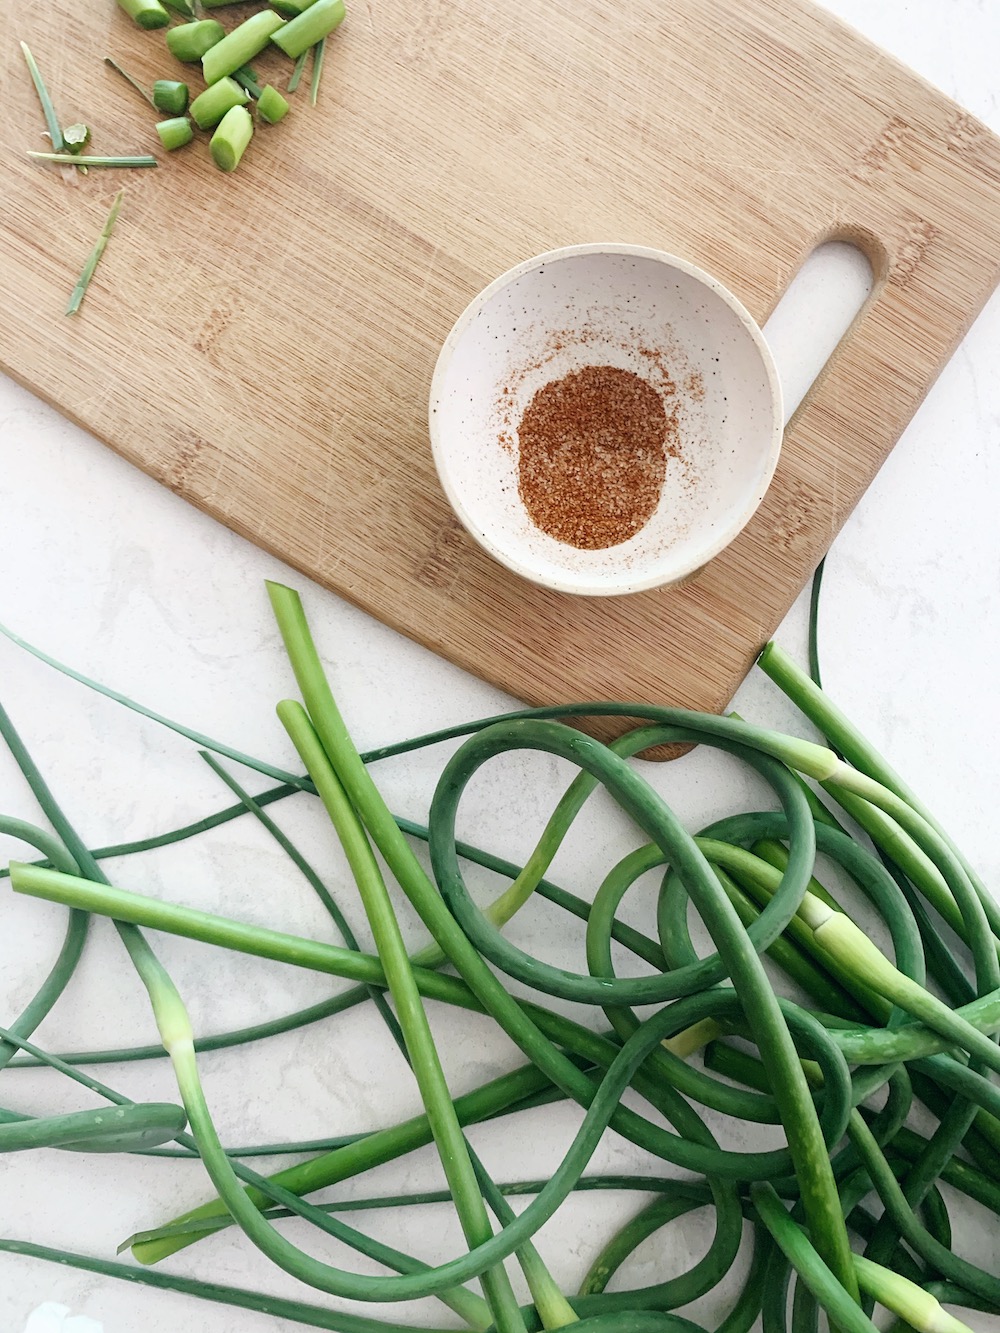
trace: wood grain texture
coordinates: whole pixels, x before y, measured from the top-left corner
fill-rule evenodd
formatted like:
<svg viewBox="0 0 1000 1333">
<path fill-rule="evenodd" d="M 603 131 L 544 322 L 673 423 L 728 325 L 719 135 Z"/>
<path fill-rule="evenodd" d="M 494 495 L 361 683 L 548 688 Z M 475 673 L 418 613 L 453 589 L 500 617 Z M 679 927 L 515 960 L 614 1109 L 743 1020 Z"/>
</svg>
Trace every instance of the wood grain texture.
<svg viewBox="0 0 1000 1333">
<path fill-rule="evenodd" d="M 481 0 L 356 0 L 328 50 L 321 104 L 313 111 L 300 92 L 283 124 L 260 132 L 233 178 L 215 171 L 202 141 L 143 173 L 76 173 L 31 166 L 19 150 L 42 146 L 41 121 L 16 40 L 31 44 L 64 122 L 83 118 L 94 127 L 94 152 L 147 151 L 155 144 L 149 111 L 101 61 L 107 53 L 147 81 L 173 70 L 161 33 L 140 33 L 109 0 L 52 0 L 44 6 L 2 6 L 0 76 L 5 92 L 5 204 L 0 222 L 0 365 L 175 492 L 393 626 L 530 703 L 606 696 L 723 709 L 1000 278 L 1000 142 L 961 109 L 827 14 L 798 0 L 541 0 L 517 11 Z M 533 588 L 483 554 L 453 519 L 432 469 L 425 406 L 436 353 L 454 318 L 489 279 L 523 258 L 560 244 L 615 239 L 671 250 L 716 273 L 763 322 L 809 251 L 831 237 L 855 240 L 874 261 L 876 290 L 788 428 L 781 463 L 765 502 L 737 542 L 685 585 L 622 599 L 578 599 Z M 127 189 L 118 228 L 78 319 L 61 311 L 119 184 Z M 289 67 L 275 51 L 258 62 L 265 76 L 285 78 Z M 230 23 L 247 11 L 218 11 Z"/>
</svg>

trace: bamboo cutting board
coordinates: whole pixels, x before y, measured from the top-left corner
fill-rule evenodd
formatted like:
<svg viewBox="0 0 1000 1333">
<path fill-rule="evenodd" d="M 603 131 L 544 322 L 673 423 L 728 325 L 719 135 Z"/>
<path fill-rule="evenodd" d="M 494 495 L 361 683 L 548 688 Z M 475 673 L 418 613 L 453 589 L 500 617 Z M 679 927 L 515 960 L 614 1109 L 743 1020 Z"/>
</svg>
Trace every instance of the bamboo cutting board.
<svg viewBox="0 0 1000 1333">
<path fill-rule="evenodd" d="M 217 173 L 201 143 L 167 158 L 156 171 L 80 175 L 30 165 L 20 150 L 45 144 L 16 39 L 30 43 L 64 122 L 83 118 L 95 128 L 95 152 L 151 150 L 153 116 L 101 61 L 108 53 L 145 81 L 172 74 L 161 33 L 142 33 L 108 0 L 52 0 L 44 6 L 2 6 L 0 68 L 5 101 L 4 206 L 0 220 L 0 362 L 6 370 L 177 493 L 386 622 L 530 703 L 611 696 L 722 709 L 1000 278 L 1000 142 L 970 116 L 822 11 L 796 0 L 545 0 L 515 9 L 486 0 L 351 0 L 347 22 L 330 42 L 319 107 L 300 92 L 285 123 L 258 135 L 236 176 Z M 484 283 L 522 258 L 565 243 L 615 239 L 672 250 L 717 274 L 762 323 L 809 251 L 829 238 L 853 239 L 873 260 L 875 292 L 789 427 L 780 467 L 763 506 L 736 543 L 683 587 L 617 599 L 579 599 L 538 590 L 491 561 L 454 522 L 431 466 L 425 405 L 436 353 L 452 321 Z M 118 186 L 127 190 L 120 222 L 79 318 L 61 312 Z M 258 62 L 265 76 L 288 77 L 277 51 Z M 221 10 L 228 23 L 249 11 Z"/>
</svg>

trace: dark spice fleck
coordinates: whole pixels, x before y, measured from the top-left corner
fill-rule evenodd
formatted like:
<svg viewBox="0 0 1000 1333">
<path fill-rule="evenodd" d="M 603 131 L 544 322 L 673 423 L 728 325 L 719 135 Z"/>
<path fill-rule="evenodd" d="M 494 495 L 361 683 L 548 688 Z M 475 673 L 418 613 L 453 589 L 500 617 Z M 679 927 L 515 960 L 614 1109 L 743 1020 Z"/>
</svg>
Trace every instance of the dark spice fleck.
<svg viewBox="0 0 1000 1333">
<path fill-rule="evenodd" d="M 557 540 L 581 549 L 603 549 L 624 543 L 641 530 L 656 511 L 665 478 L 667 455 L 678 455 L 676 414 L 668 414 L 661 396 L 641 375 L 609 365 L 592 365 L 542 386 L 531 399 L 518 426 L 519 492 L 532 523 Z"/>
</svg>

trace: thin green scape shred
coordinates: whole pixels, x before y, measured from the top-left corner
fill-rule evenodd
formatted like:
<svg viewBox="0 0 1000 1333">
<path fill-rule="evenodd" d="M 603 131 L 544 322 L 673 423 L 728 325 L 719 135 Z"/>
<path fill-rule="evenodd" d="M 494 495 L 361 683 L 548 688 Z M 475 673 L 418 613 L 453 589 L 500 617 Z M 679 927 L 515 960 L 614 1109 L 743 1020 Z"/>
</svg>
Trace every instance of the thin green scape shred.
<svg viewBox="0 0 1000 1333">
<path fill-rule="evenodd" d="M 313 48 L 313 63 L 310 90 L 310 104 L 316 107 L 318 98 L 325 60 L 326 44 L 327 40 L 324 36 Z"/>
<path fill-rule="evenodd" d="M 662 1201 L 625 1226 L 560 1313 L 553 1304 L 543 1325 L 620 1333 L 690 1333 L 699 1326 L 670 1312 L 711 1292 L 732 1265 L 744 1218 L 753 1223 L 753 1267 L 718 1333 L 744 1333 L 762 1310 L 768 1331 L 787 1329 L 786 1295 L 793 1286 L 792 1330 L 811 1328 L 818 1303 L 843 1330 L 871 1331 L 870 1304 L 879 1295 L 918 1329 L 965 1329 L 936 1305 L 939 1298 L 973 1309 L 1000 1310 L 1000 1279 L 952 1253 L 948 1212 L 937 1178 L 1000 1212 L 998 1154 L 976 1148 L 983 1135 L 1000 1139 L 1000 1094 L 981 1072 L 999 1061 L 980 1033 L 1000 1032 L 1000 978 L 994 920 L 985 888 L 872 749 L 777 649 L 768 648 L 761 665 L 858 769 L 826 750 L 732 720 L 622 704 L 526 710 L 375 750 L 367 763 L 449 737 L 469 736 L 442 774 L 427 829 L 441 906 L 425 896 L 401 832 L 424 832 L 387 814 L 333 704 L 293 594 L 270 589 L 319 745 L 384 856 L 442 946 L 416 955 L 412 973 L 422 994 L 490 1011 L 530 1056 L 521 1083 L 475 1104 L 491 1117 L 568 1096 L 588 1109 L 572 1149 L 519 1218 L 501 1204 L 508 1187 L 479 1183 L 502 1228 L 463 1258 L 429 1270 L 401 1257 L 381 1260 L 407 1276 L 377 1279 L 380 1300 L 421 1292 L 454 1293 L 469 1327 L 485 1327 L 481 1308 L 454 1286 L 503 1261 L 576 1189 L 614 1187 L 582 1174 L 608 1124 L 661 1159 L 705 1176 L 704 1186 L 661 1182 Z M 179 997 L 135 929 L 126 925 L 123 936 L 146 979 L 174 1056 L 196 1137 L 180 1136 L 181 1151 L 206 1151 L 227 1206 L 209 1205 L 133 1241 L 152 1260 L 233 1223 L 228 1213 L 295 1272 L 327 1290 L 365 1289 L 279 1240 L 270 1224 L 293 1212 L 328 1230 L 329 1214 L 297 1198 L 336 1178 L 342 1180 L 431 1139 L 431 1127 L 383 1132 L 328 1149 L 268 1180 L 234 1164 L 213 1137 Z M 486 956 L 502 975 L 517 976 L 521 963 L 496 927 L 543 885 L 543 872 L 599 779 L 653 839 L 610 873 L 591 907 L 549 885 L 545 896 L 587 921 L 587 974 L 531 965 L 542 1003 L 514 1004 L 481 967 Z M 492 754 L 525 746 L 566 754 L 582 768 L 525 868 L 502 864 L 513 886 L 485 915 L 468 900 L 457 864 L 468 852 L 488 865 L 490 857 L 454 842 L 454 816 L 466 781 Z M 786 815 L 752 814 L 721 821 L 692 840 L 672 822 L 626 759 L 656 739 L 713 743 L 753 763 L 778 790 Z M 221 947 L 261 949 L 268 934 L 101 886 L 94 857 L 66 826 L 10 728 L 7 741 L 74 856 L 67 858 L 46 833 L 6 820 L 59 868 L 14 866 L 14 888 L 196 936 Z M 691 1102 L 795 1130 L 817 1112 L 839 1214 L 867 1249 L 869 1263 L 847 1260 L 865 1290 L 861 1305 L 840 1264 L 836 1219 L 809 1211 L 786 1149 L 754 1154 L 718 1149 Z M 895 970 L 872 957 L 849 996 L 850 948 L 836 982 L 822 940 L 847 928 L 812 875 L 814 840 L 842 864 L 892 930 Z M 653 1288 L 606 1292 L 607 1279 L 658 1226 L 698 1206 L 716 1208 L 717 1233 L 704 1261 Z M 278 1315 L 279 1304 L 264 1296 L 2 1240 L 0 1247 Z M 796 922 L 795 978 L 806 996 L 823 995 L 823 1023 L 787 1000 L 764 1024 L 754 958 L 783 941 Z M 376 996 L 387 981 L 378 958 L 367 959 L 344 929 L 344 950 L 290 937 L 279 945 L 287 961 L 365 979 L 352 1003 Z M 971 953 L 965 1004 L 944 1009 L 924 998 L 925 973 L 934 981 L 942 962 L 923 942 L 941 911 Z M 786 766 L 821 782 L 835 801 L 882 811 L 872 826 L 887 867 L 831 824 Z M 658 943 L 624 927 L 615 915 L 640 866 L 669 861 L 656 912 Z M 213 761 L 240 804 L 154 842 L 162 843 L 245 812 L 265 821 L 263 807 L 311 787 L 299 777 L 252 798 Z M 557 722 L 583 716 L 644 716 L 645 725 L 611 747 L 600 746 Z M 280 1312 L 307 1325 L 364 1333 L 401 1326 L 285 1301 Z M 811 1088 L 809 1104 L 786 1105 L 788 1066 L 773 1062 L 782 1024 L 787 1024 Z M 603 1005 L 612 1031 L 597 1035 L 545 1007 L 547 994 Z M 704 1072 L 663 1050 L 661 1040 L 677 1030 L 711 1035 Z M 698 959 L 685 929 L 689 893 L 720 945 L 721 959 Z M 655 968 L 648 983 L 613 976 L 612 935 Z M 544 1298 L 518 1312 L 496 1291 L 501 1328 L 537 1329 Z M 673 1124 L 676 1134 L 620 1106 L 620 1096 L 630 1084 Z M 942 1031 L 916 1023 L 898 1030 L 873 980 Z M 905 1126 L 916 1095 L 942 1123 L 929 1141 Z M 334 898 L 270 820 L 269 829 L 325 902 Z M 54 1003 L 80 952 L 70 949 L 46 1001 Z M 658 1013 L 642 1021 L 626 1007 L 660 992 Z M 750 1034 L 753 1021 L 760 1063 L 728 1042 Z M 735 898 L 725 876 L 737 872 L 758 897 Z M 247 1208 L 226 1183 L 232 1170 L 251 1187 Z M 889 853 L 917 846 L 924 861 L 906 857 L 914 882 Z M 442 1201 L 441 1193 L 391 1199 L 386 1207 Z M 878 1222 L 864 1204 L 873 1188 L 886 1210 Z M 465 982 L 432 971 L 448 955 Z M 10 1031 L 5 1064 L 30 1033 Z M 879 1112 L 865 1103 L 887 1084 L 890 1098 Z M 230 753 L 273 778 L 271 766 Z M 736 991 L 718 985 L 732 968 Z M 32 1046 L 35 1062 L 57 1063 Z M 955 1157 L 966 1147 L 976 1167 Z"/>
<path fill-rule="evenodd" d="M 36 62 L 27 44 L 22 41 L 20 45 L 42 109 L 53 151 L 58 154 L 65 146 L 59 120 Z"/>
<path fill-rule="evenodd" d="M 65 313 L 69 315 L 76 314 L 80 309 L 91 281 L 116 224 L 124 193 L 121 189 L 116 195 L 97 241 L 85 264 L 68 302 Z"/>
<path fill-rule="evenodd" d="M 287 85 L 287 92 L 294 93 L 297 89 L 303 75 L 306 62 L 309 55 L 308 49 L 298 56 L 295 62 L 294 68 Z"/>
<path fill-rule="evenodd" d="M 114 60 L 110 57 L 104 57 L 104 64 L 112 69 L 123 79 L 149 104 L 156 107 L 151 92 L 147 89 Z"/>
<path fill-rule="evenodd" d="M 87 155 L 79 156 L 69 153 L 48 153 L 28 150 L 27 156 L 35 160 L 70 166 L 82 166 L 117 169 L 154 168 L 158 166 L 157 160 L 153 155 L 143 154 L 124 156 L 95 156 Z"/>
</svg>

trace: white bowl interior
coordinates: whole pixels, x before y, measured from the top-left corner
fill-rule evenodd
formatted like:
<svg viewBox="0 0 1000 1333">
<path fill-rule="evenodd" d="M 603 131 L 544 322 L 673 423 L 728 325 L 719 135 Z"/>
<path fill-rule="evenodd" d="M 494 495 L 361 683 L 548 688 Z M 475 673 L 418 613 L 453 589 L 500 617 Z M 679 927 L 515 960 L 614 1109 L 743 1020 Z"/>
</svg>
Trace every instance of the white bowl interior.
<svg viewBox="0 0 1000 1333">
<path fill-rule="evenodd" d="M 682 578 L 699 568 L 733 539 L 761 502 L 778 459 L 781 429 L 780 389 L 771 357 L 750 317 L 716 281 L 669 256 L 621 247 L 577 247 L 523 264 L 488 287 L 459 320 L 442 349 L 431 390 L 430 436 L 442 484 L 458 516 L 482 545 L 504 564 L 530 579 L 568 592 L 599 594 L 629 592 Z M 534 393 L 547 383 L 591 365 L 608 365 L 635 372 L 653 386 L 676 421 L 677 457 L 668 456 L 666 477 L 655 513 L 638 533 L 619 545 L 598 550 L 580 549 L 555 540 L 532 523 L 519 496 L 517 426 Z"/>
</svg>

